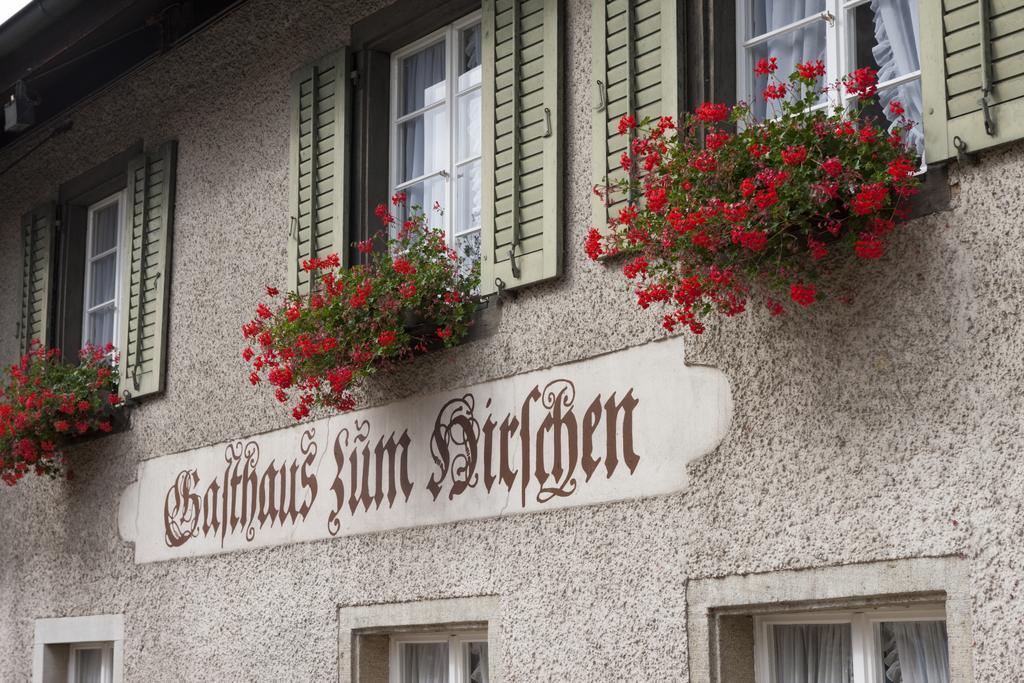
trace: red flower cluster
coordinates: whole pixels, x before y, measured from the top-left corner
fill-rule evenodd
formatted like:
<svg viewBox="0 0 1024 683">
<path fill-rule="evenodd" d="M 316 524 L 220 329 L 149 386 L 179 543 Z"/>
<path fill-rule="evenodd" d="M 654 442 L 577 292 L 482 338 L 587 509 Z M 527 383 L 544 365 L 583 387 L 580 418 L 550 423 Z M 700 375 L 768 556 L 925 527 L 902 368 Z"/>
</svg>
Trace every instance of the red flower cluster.
<svg viewBox="0 0 1024 683">
<path fill-rule="evenodd" d="M 622 253 L 631 256 L 622 267 L 641 307 L 666 306 L 661 325 L 670 331 L 682 326 L 697 334 L 704 330 L 703 318 L 713 313 L 730 316 L 743 312 L 754 288 L 774 290 L 779 293 L 764 300 L 772 316 L 785 313 L 784 298 L 799 306 L 810 306 L 822 297 L 822 280 L 845 255 L 874 260 L 884 255 L 886 237 L 906 215 L 906 202 L 916 190 L 917 161 L 903 143 L 903 136 L 913 123 L 901 118 L 886 134 L 863 113 L 875 92 L 876 76 L 870 69 L 860 69 L 824 90 L 843 89 L 859 97 L 860 106 L 851 111 L 815 107 L 822 90 L 816 86 L 826 69 L 820 60 L 798 65 L 784 82 L 776 78 L 777 59 L 761 59 L 753 70 L 768 79 L 763 97 L 781 118 L 765 122 L 754 120 L 749 107 L 705 103 L 669 130 L 657 118 L 637 122 L 633 116 L 624 117 L 619 129 L 631 137 L 627 180 L 608 188 L 605 201 L 621 206 L 607 226 L 595 226 L 586 237 L 585 250 L 590 259 Z M 639 203 L 622 203 L 629 196 L 643 198 Z M 742 124 L 735 128 L 718 125 L 725 122 Z M 898 102 L 890 111 L 903 112 Z"/>
<path fill-rule="evenodd" d="M 385 228 L 377 235 L 356 245 L 359 252 L 370 255 L 370 263 L 341 270 L 338 255 L 304 261 L 302 265 L 310 275 L 312 293 L 290 292 L 279 298 L 278 289 L 267 287 L 271 302 L 257 304 L 254 318 L 241 327 L 248 344 L 242 351 L 242 358 L 249 364 L 248 379 L 251 384 L 269 383 L 278 402 L 291 404 L 294 419 L 306 418 L 316 405 L 348 412 L 357 405 L 351 391 L 357 382 L 378 371 L 426 350 L 433 339 L 450 346 L 467 334 L 474 308 L 471 296 L 479 281 L 478 268 L 466 265 L 447 244 L 443 231 L 431 229 L 419 207 L 411 207 L 412 216 L 404 221 L 396 236 L 387 237 L 388 227 L 398 222 L 384 203 L 375 210 Z M 410 329 L 409 321 L 419 319 L 439 325 L 433 332 Z M 407 200 L 403 192 L 390 198 L 394 206 L 403 206 Z M 376 250 L 374 240 L 386 243 Z"/>
<path fill-rule="evenodd" d="M 112 366 L 112 346 L 101 349 L 89 347 L 81 351 L 79 365 L 64 364 L 59 349 L 46 350 L 37 340 L 33 340 L 29 351 L 21 357 L 18 363 L 8 368 L 9 382 L 0 389 L 0 480 L 13 487 L 28 471 L 56 478 L 64 472 L 65 460 L 62 448 L 76 436 L 92 432 L 110 432 L 112 410 L 121 403 L 117 393 L 117 376 Z"/>
</svg>

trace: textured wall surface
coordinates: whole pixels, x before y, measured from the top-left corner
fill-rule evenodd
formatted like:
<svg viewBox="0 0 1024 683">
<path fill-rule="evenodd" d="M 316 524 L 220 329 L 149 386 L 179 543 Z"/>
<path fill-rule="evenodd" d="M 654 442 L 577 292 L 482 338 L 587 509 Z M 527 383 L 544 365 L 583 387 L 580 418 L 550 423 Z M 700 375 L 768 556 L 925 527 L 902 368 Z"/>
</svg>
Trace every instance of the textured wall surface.
<svg viewBox="0 0 1024 683">
<path fill-rule="evenodd" d="M 1024 258 L 1015 237 L 1023 211 L 1024 147 L 987 155 L 980 165 L 955 170 L 952 209 L 915 222 L 902 231 L 888 257 L 849 272 L 861 294 L 853 305 L 828 304 L 779 320 L 758 312 L 711 326 L 704 338 L 688 340 L 688 362 L 714 366 L 728 374 L 734 397 L 734 425 L 718 451 L 691 466 L 689 493 L 630 502 L 356 537 L 140 566 L 116 531 L 118 499 L 140 460 L 289 424 L 292 418 L 246 384 L 239 329 L 265 283 L 283 283 L 286 275 L 289 72 L 347 40 L 350 23 L 386 3 L 337 0 L 250 0 L 218 24 L 73 111 L 74 130 L 38 150 L 0 180 L 0 292 L 18 292 L 18 218 L 26 209 L 55 195 L 58 186 L 142 138 L 150 145 L 175 136 L 180 144 L 166 395 L 134 412 L 131 431 L 92 442 L 75 451 L 76 481 L 58 484 L 30 481 L 0 494 L 0 680 L 29 678 L 34 618 L 105 613 L 125 614 L 125 680 L 328 680 L 337 676 L 337 606 L 480 595 L 501 596 L 502 680 L 645 681 L 686 679 L 686 580 L 696 578 L 924 556 L 964 555 L 970 562 L 976 681 L 1024 680 L 1024 533 L 1022 445 Z M 580 245 L 590 220 L 590 3 L 567 1 L 566 269 L 560 281 L 526 289 L 503 310 L 495 335 L 428 358 L 371 388 L 368 403 L 500 377 L 638 344 L 659 335 L 656 316 L 634 309 L 620 275 L 585 260 Z M 17 307 L 7 294 L 0 305 L 0 357 L 14 357 Z M 32 144 L 31 137 L 0 154 L 0 166 Z"/>
</svg>

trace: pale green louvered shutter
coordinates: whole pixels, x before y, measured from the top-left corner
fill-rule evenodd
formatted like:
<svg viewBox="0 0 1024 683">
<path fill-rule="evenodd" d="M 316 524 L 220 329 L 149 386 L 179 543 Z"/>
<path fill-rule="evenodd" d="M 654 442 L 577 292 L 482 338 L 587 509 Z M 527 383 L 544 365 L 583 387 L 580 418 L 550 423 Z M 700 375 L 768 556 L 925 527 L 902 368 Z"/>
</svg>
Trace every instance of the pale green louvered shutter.
<svg viewBox="0 0 1024 683">
<path fill-rule="evenodd" d="M 309 292 L 309 276 L 301 267 L 301 262 L 312 257 L 323 258 L 332 253 L 337 253 L 343 265 L 348 266 L 348 243 L 346 190 L 348 163 L 346 151 L 349 134 L 348 113 L 350 85 L 348 51 L 344 48 L 296 71 L 292 76 L 291 95 L 290 228 L 288 248 L 289 268 L 289 289 L 305 293 Z"/>
<path fill-rule="evenodd" d="M 1020 0 L 928 0 L 920 2 L 922 46 L 922 83 L 924 99 L 924 128 L 927 162 L 939 161 L 957 155 L 957 138 L 967 153 L 974 153 L 999 144 L 1024 137 L 1024 3 Z"/>
<path fill-rule="evenodd" d="M 175 197 L 176 143 L 172 141 L 163 144 L 156 150 L 141 155 L 129 166 L 127 182 L 127 220 L 122 261 L 120 329 L 119 338 L 121 390 L 136 398 L 162 392 L 164 388 L 172 239 Z"/>
<path fill-rule="evenodd" d="M 561 212 L 562 160 L 562 24 L 560 0 L 483 0 L 483 184 L 481 292 L 488 295 L 501 288 L 512 289 L 560 275 L 562 264 Z"/>
<path fill-rule="evenodd" d="M 52 282 L 56 221 L 56 204 L 48 203 L 34 209 L 22 217 L 22 249 L 21 310 L 18 331 L 21 350 L 26 351 L 34 339 L 38 339 L 44 346 L 48 345 L 48 331 L 49 303 Z"/>
<path fill-rule="evenodd" d="M 677 0 L 595 0 L 593 4 L 592 38 L 594 87 L 596 91 L 593 118 L 593 182 L 605 195 L 609 184 L 626 178 L 619 161 L 623 152 L 628 152 L 631 138 L 618 135 L 618 121 L 629 112 L 639 121 L 646 117 L 672 116 L 677 121 L 681 98 L 681 78 L 678 61 L 679 18 Z M 595 195 L 593 219 L 595 227 L 604 228 L 615 208 Z"/>
</svg>

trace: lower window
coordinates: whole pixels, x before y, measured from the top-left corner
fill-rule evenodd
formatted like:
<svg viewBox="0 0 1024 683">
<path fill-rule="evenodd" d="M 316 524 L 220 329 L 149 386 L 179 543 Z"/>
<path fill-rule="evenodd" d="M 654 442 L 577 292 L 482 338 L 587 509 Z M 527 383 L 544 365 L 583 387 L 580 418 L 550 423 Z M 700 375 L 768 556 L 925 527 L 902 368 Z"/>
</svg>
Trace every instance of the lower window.
<svg viewBox="0 0 1024 683">
<path fill-rule="evenodd" d="M 756 679 L 758 683 L 949 683 L 948 641 L 944 610 L 940 607 L 915 609 L 884 608 L 842 612 L 824 612 L 772 615 L 755 618 Z"/>
<path fill-rule="evenodd" d="M 438 632 L 427 633 L 392 635 L 389 672 L 391 683 L 488 683 L 488 652 L 486 632 L 463 632 L 459 633 Z"/>
<path fill-rule="evenodd" d="M 68 656 L 68 683 L 110 683 L 113 679 L 113 643 L 80 643 L 68 645 Z"/>
</svg>

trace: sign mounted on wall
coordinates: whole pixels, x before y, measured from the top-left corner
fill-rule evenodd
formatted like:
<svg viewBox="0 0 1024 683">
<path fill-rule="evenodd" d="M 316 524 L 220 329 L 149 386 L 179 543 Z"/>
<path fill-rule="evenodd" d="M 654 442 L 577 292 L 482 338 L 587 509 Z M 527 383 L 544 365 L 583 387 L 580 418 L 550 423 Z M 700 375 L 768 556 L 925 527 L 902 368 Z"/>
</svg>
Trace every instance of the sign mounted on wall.
<svg viewBox="0 0 1024 683">
<path fill-rule="evenodd" d="M 731 417 L 731 398 L 726 377 L 716 369 L 685 366 L 681 340 L 665 340 L 578 362 L 451 391 L 423 396 L 141 462 L 137 480 L 122 496 L 119 521 L 122 537 L 135 543 L 136 561 L 141 563 L 385 530 L 634 498 L 683 490 L 687 484 L 686 463 L 713 450 L 724 436 Z"/>
</svg>

